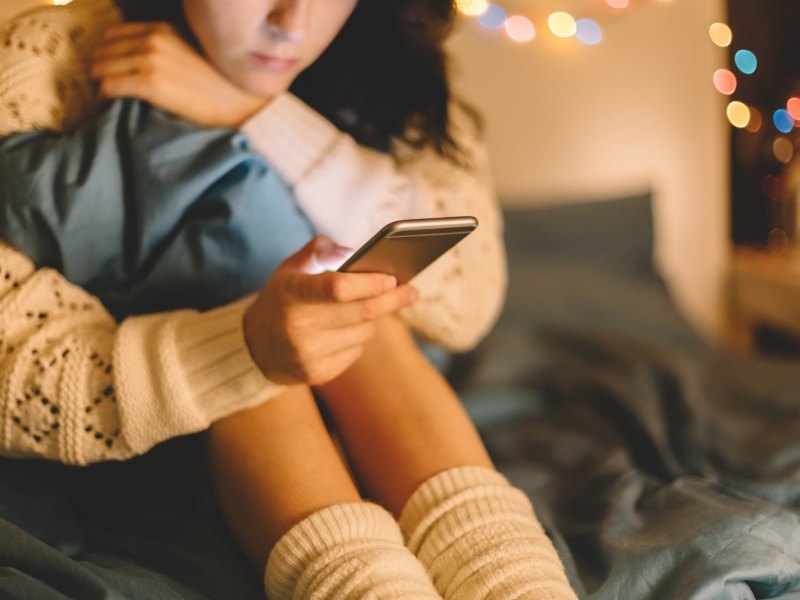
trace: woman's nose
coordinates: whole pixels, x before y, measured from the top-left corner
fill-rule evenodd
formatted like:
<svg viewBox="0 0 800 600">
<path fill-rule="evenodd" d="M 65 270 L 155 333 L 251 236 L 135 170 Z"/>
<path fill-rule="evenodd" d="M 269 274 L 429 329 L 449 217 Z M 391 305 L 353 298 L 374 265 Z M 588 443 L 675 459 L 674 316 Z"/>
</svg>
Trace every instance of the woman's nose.
<svg viewBox="0 0 800 600">
<path fill-rule="evenodd" d="M 282 41 L 297 42 L 302 41 L 307 32 L 311 4 L 313 0 L 278 0 L 267 15 L 267 27 L 269 34 Z"/>
</svg>

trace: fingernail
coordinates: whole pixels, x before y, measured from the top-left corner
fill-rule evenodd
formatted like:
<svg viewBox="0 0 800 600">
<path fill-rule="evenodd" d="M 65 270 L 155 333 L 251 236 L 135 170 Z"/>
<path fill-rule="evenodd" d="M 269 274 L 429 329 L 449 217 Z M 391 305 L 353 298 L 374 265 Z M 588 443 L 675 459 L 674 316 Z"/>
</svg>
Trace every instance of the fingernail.
<svg viewBox="0 0 800 600">
<path fill-rule="evenodd" d="M 386 276 L 384 282 L 384 287 L 385 291 L 388 291 L 395 288 L 397 284 L 397 279 L 393 276 Z"/>
<path fill-rule="evenodd" d="M 321 250 L 328 251 L 332 248 L 334 244 L 332 240 L 326 236 L 322 235 L 318 235 L 315 241 L 315 247 Z"/>
</svg>

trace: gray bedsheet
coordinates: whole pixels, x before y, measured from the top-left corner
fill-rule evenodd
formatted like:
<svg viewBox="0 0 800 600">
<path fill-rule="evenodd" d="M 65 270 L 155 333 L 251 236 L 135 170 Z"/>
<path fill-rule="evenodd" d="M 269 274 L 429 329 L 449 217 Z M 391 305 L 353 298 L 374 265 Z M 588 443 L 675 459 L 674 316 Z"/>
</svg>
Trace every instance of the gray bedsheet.
<svg viewBox="0 0 800 600">
<path fill-rule="evenodd" d="M 705 599 L 800 598 L 800 363 L 740 357 L 704 345 L 675 310 L 666 288 L 651 267 L 652 240 L 648 199 L 632 198 L 624 201 L 511 213 L 506 219 L 511 276 L 508 304 L 497 327 L 477 350 L 456 362 L 455 381 L 499 468 L 530 495 L 559 547 L 582 597 L 597 599 Z"/>
<path fill-rule="evenodd" d="M 793 363 L 733 356 L 704 345 L 676 311 L 663 284 L 651 267 L 652 236 L 649 200 L 643 197 L 588 205 L 509 212 L 506 221 L 511 277 L 509 296 L 501 321 L 480 347 L 452 362 L 450 376 L 476 421 L 498 467 L 529 494 L 558 547 L 582 598 L 625 600 L 800 598 L 800 540 L 797 516 L 800 493 L 800 445 L 797 434 L 800 411 L 800 366 Z M 261 584 L 228 535 L 213 499 L 199 456 L 200 437 L 190 436 L 163 444 L 145 456 L 127 462 L 79 469 L 30 461 L 0 460 L 0 599 L 200 598 L 247 599 L 261 597 Z"/>
</svg>

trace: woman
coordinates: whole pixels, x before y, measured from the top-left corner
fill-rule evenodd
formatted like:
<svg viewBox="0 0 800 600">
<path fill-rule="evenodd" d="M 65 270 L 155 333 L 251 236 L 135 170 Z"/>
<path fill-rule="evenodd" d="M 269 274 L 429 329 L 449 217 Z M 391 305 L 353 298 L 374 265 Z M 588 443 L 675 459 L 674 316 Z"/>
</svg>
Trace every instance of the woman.
<svg viewBox="0 0 800 600">
<path fill-rule="evenodd" d="M 337 426 L 361 488 L 399 516 L 406 540 L 430 573 L 439 592 L 446 597 L 503 597 L 525 590 L 539 590 L 542 597 L 571 596 L 559 565 L 524 496 L 494 471 L 478 437 L 446 383 L 419 354 L 405 325 L 389 314 L 413 301 L 413 292 L 378 275 L 306 274 L 305 268 L 315 250 L 327 251 L 318 239 L 280 265 L 256 299 L 200 315 L 186 312 L 176 326 L 170 314 L 127 320 L 117 337 L 114 376 L 119 397 L 136 397 L 125 417 L 149 403 L 154 417 L 165 399 L 158 384 L 163 367 L 142 353 L 138 362 L 150 386 L 143 398 L 126 391 L 119 365 L 136 363 L 126 355 L 131 347 L 179 347 L 174 355 L 201 367 L 187 370 L 194 385 L 186 395 L 210 411 L 180 424 L 188 431 L 200 429 L 204 418 L 214 422 L 208 434 L 208 448 L 221 506 L 236 537 L 256 567 L 264 570 L 269 597 L 342 596 L 342 585 L 357 597 L 371 593 L 396 598 L 402 590 L 420 597 L 437 597 L 415 558 L 403 547 L 401 531 L 382 507 L 364 501 L 331 443 L 308 386 L 313 383 Z M 368 219 L 358 221 L 330 218 L 330 207 L 359 201 L 373 218 L 405 216 L 395 205 L 375 211 L 375 194 L 364 193 L 362 173 L 376 178 L 379 191 L 409 181 L 417 193 L 388 195 L 406 212 L 411 198 L 425 198 L 436 208 L 436 198 L 417 191 L 441 193 L 453 180 L 442 175 L 444 163 L 474 187 L 476 180 L 444 156 L 458 148 L 448 130 L 446 86 L 441 72 L 439 97 L 425 103 L 393 106 L 367 86 L 348 96 L 353 82 L 326 82 L 326 62 L 353 52 L 353 27 L 373 25 L 377 3 L 340 0 L 325 2 L 240 2 L 236 14 L 221 0 L 186 1 L 185 18 L 205 60 L 163 25 L 126 25 L 113 30 L 99 49 L 93 68 L 105 96 L 134 95 L 204 125 L 239 125 L 291 186 L 303 210 L 318 231 L 325 227 L 340 244 L 365 237 L 376 228 Z M 112 290 L 132 272 L 133 289 L 157 290 L 171 258 L 182 256 L 175 236 L 161 235 L 127 271 L 108 267 L 97 290 Z M 10 239 L 24 248 L 29 223 L 45 223 L 47 251 L 69 268 L 74 231 L 58 219 L 48 220 L 41 195 L 35 194 L 38 221 L 19 212 L 23 203 L 9 203 L 5 223 Z M 284 384 L 267 403 L 249 366 L 247 386 L 195 377 L 227 352 L 244 346 L 269 380 Z M 322 76 L 309 71 L 296 84 L 341 126 L 377 150 L 369 151 L 320 121 L 321 117 L 284 93 L 300 72 L 313 63 Z M 170 429 L 143 433 L 120 419 L 129 451 L 144 451 Z M 306 146 L 279 149 L 259 139 L 287 141 L 289 114 L 307 128 Z M 10 139 L 4 147 L 5 166 L 25 164 L 19 157 L 41 138 Z M 232 414 L 214 398 L 221 390 L 251 398 L 256 407 Z M 441 268 L 419 282 L 424 300 L 444 288 Z M 410 325 L 424 322 L 438 304 L 431 301 L 403 314 Z M 440 26 L 449 22 L 451 7 L 444 3 L 428 16 Z M 492 253 L 486 238 L 476 238 L 472 256 Z M 180 91 L 209 90 L 199 102 L 185 101 Z M 346 26 L 329 53 L 314 63 L 345 22 Z M 67 206 L 80 214 L 86 187 Z M 499 234 L 490 214 L 484 225 L 489 240 Z M 330 165 L 352 165 L 344 182 Z M 424 174 L 424 163 L 438 157 L 436 175 Z M 452 297 L 463 302 L 459 316 L 469 315 L 470 305 L 458 291 Z M 199 76 L 185 85 L 170 86 L 186 73 Z M 236 320 L 245 305 L 242 334 L 236 338 Z M 332 182 L 341 184 L 324 198 L 319 190 Z M 433 48 L 441 52 L 442 31 L 436 28 Z M 376 149 L 393 149 L 402 166 Z M 484 328 L 494 319 L 496 304 L 479 326 Z M 135 293 L 119 305 L 138 299 L 159 298 Z M 457 341 L 462 331 L 438 329 Z M 114 335 L 108 322 L 98 340 Z M 197 353 L 192 336 L 208 343 Z M 469 261 L 459 264 L 463 284 L 465 267 L 478 267 Z M 239 352 L 233 364 L 250 361 Z M 151 213 L 136 205 L 142 218 Z M 532 578 L 529 568 L 543 569 Z M 427 21 L 409 21 L 414 28 Z"/>
</svg>

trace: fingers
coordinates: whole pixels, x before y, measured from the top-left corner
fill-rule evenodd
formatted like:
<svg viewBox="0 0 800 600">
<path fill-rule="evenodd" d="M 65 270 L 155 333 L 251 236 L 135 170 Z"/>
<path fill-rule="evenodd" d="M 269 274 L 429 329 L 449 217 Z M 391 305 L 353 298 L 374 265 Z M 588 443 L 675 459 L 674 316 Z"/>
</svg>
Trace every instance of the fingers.
<svg viewBox="0 0 800 600">
<path fill-rule="evenodd" d="M 298 301 L 310 303 L 325 303 L 330 302 L 347 303 L 374 297 L 392 290 L 396 287 L 396 280 L 393 276 L 377 273 L 350 273 L 327 272 L 314 275 L 295 273 L 290 282 L 290 289 Z"/>
<path fill-rule="evenodd" d="M 374 297 L 335 306 L 327 315 L 326 322 L 331 327 L 344 327 L 363 322 L 370 322 L 386 315 L 392 314 L 414 303 L 419 298 L 419 293 L 414 287 L 407 285 L 401 285 L 387 292 Z"/>
<path fill-rule="evenodd" d="M 111 27 L 105 30 L 101 40 L 94 52 L 93 57 L 94 62 L 99 62 L 130 55 L 146 55 L 164 51 L 184 43 L 178 34 L 166 23 L 132 23 Z"/>
<path fill-rule="evenodd" d="M 139 38 L 146 35 L 155 34 L 176 34 L 174 29 L 169 23 L 163 22 L 126 22 L 108 27 L 103 33 L 102 38 L 103 42 L 131 38 Z"/>
<path fill-rule="evenodd" d="M 308 271 L 316 252 L 329 253 L 339 248 L 328 239 L 319 236 L 284 261 L 272 276 L 245 315 L 245 338 L 257 363 L 267 377 L 277 382 L 322 384 L 336 377 L 360 357 L 368 343 L 375 335 L 377 321 L 410 305 L 418 299 L 420 293 L 410 285 L 398 285 L 394 277 L 379 273 L 350 273 L 328 272 L 313 274 Z"/>
<path fill-rule="evenodd" d="M 270 361 L 263 370 L 268 377 L 277 383 L 294 383 L 321 384 L 334 378 L 361 356 L 365 345 L 374 337 L 375 327 L 373 323 L 363 323 L 355 326 L 329 331 L 308 333 L 298 339 L 290 339 L 287 347 L 277 360 Z"/>
<path fill-rule="evenodd" d="M 308 343 L 301 352 L 298 358 L 305 364 L 311 364 L 326 360 L 332 355 L 364 346 L 375 336 L 375 324 L 371 322 L 366 322 L 355 325 L 317 332 L 308 339 Z"/>
<path fill-rule="evenodd" d="M 164 23 L 130 23 L 108 28 L 94 53 L 91 66 L 91 73 L 94 78 L 101 80 L 100 95 L 106 98 L 129 95 L 149 99 L 146 91 L 156 85 L 157 62 L 166 54 L 174 54 L 174 46 L 181 42 L 172 27 Z"/>
<path fill-rule="evenodd" d="M 129 54 L 120 54 L 113 56 L 109 56 L 95 60 L 91 66 L 91 75 L 97 79 L 112 77 L 117 77 L 123 75 L 129 75 L 143 70 L 144 65 L 144 61 L 141 56 Z"/>
</svg>

